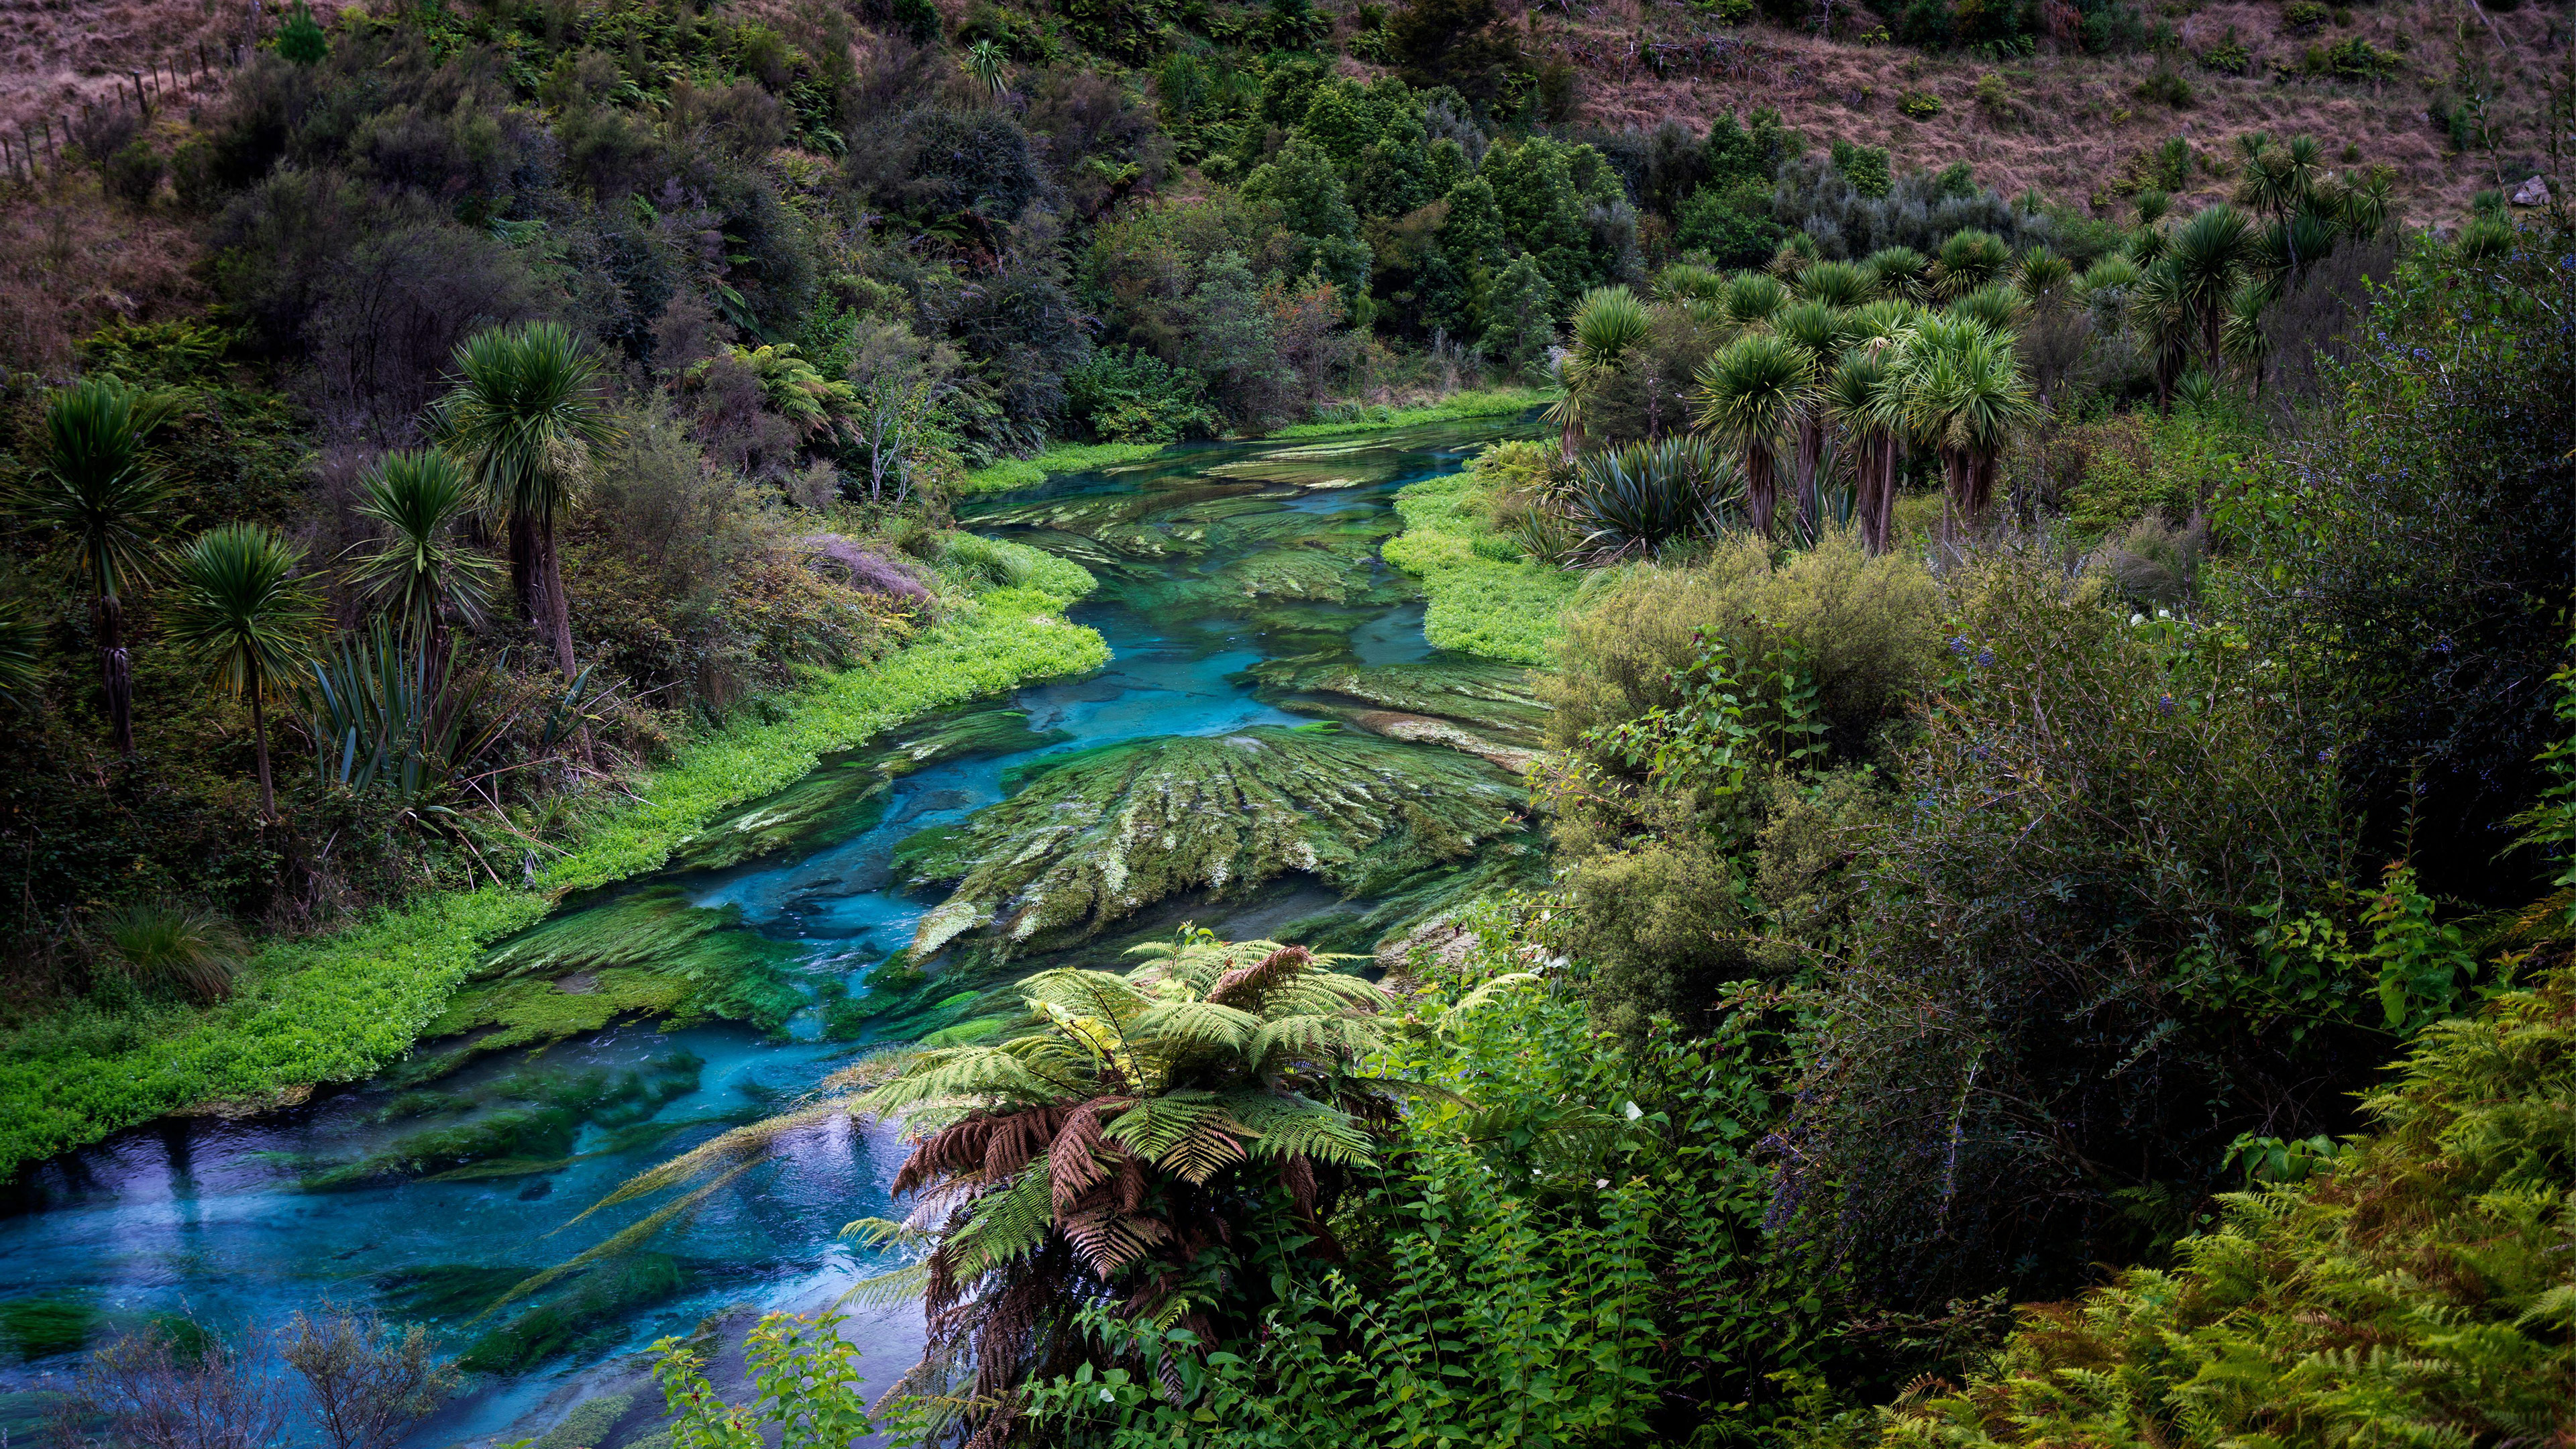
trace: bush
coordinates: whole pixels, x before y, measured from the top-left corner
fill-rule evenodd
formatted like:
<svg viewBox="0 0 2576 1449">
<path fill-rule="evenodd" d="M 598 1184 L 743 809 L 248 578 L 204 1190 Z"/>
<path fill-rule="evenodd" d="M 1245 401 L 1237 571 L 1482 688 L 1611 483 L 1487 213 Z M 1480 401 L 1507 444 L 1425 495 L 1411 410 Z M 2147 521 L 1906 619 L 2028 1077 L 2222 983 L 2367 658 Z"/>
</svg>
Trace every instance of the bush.
<svg viewBox="0 0 2576 1449">
<path fill-rule="evenodd" d="M 1066 374 L 1067 411 L 1096 439 L 1109 442 L 1169 442 L 1179 438 L 1213 436 L 1221 424 L 1207 397 L 1205 380 L 1192 370 L 1171 365 L 1131 346 L 1123 349 L 1102 348 Z"/>
<path fill-rule="evenodd" d="M 2172 1269 L 2136 1269 L 2072 1302 L 2025 1310 L 2024 1327 L 1964 1386 L 1880 1415 L 1878 1442 L 1892 1446 L 2153 1442 L 2181 1449 L 2215 1449 L 2293 1422 L 2309 1442 L 2345 1442 L 2399 1426 L 2464 1442 L 2505 1438 L 2563 1415 L 2576 1369 L 2571 1357 L 2560 1230 L 2541 1205 L 2561 1197 L 2568 1146 L 2560 1120 L 2576 1081 L 2566 1043 L 2576 1031 L 2576 982 L 2563 967 L 2488 1005 L 2480 1017 L 2436 1026 L 2400 1066 L 2399 1080 L 2367 1100 L 2379 1132 L 2356 1141 L 2305 1182 L 2228 1196 L 2215 1229 L 2179 1243 Z M 2141 1430 L 2140 1405 L 2182 1406 L 2150 1440 Z M 2476 1265 L 2466 1273 L 2424 1270 L 2432 1263 Z"/>
<path fill-rule="evenodd" d="M 2023 1297 L 2063 1287 L 2080 1264 L 2124 1258 L 2173 1228 L 2173 1208 L 2207 1194 L 2228 1140 L 2256 1124 L 2290 1136 L 2340 1127 L 2344 1087 L 2378 1050 L 2358 1021 L 2380 1017 L 2368 979 L 2350 958 L 2259 947 L 2266 927 L 2317 909 L 2350 926 L 2339 882 L 2351 850 L 2336 780 L 2309 708 L 2281 691 L 2279 672 L 2226 633 L 2152 622 L 2140 628 L 2037 551 L 2010 550 L 1969 564 L 1955 580 L 1949 678 L 1892 773 L 1893 817 L 1870 835 L 1853 887 L 1852 939 L 1823 986 L 1798 1107 L 1781 1136 L 1785 1191 L 1803 1222 L 1896 1300 L 1927 1304 L 2003 1286 Z"/>
<path fill-rule="evenodd" d="M 1897 105 L 1901 114 L 1916 120 L 1927 120 L 1942 113 L 1943 103 L 1936 94 L 1919 90 L 1908 90 L 1901 94 Z"/>
<path fill-rule="evenodd" d="M 1683 250 L 1706 253 L 1716 265 L 1727 267 L 1757 266 L 1767 261 L 1787 233 L 1769 215 L 1768 186 L 1723 188 L 1711 184 L 1695 192 L 1681 205 L 1674 243 Z"/>
<path fill-rule="evenodd" d="M 1556 748 L 1575 749 L 1585 734 L 1678 703 L 1674 679 L 1696 656 L 1701 630 L 1724 634 L 1752 654 L 1785 642 L 1799 650 L 1813 671 L 1819 710 L 1838 750 L 1861 753 L 1880 724 L 1901 715 L 1939 657 L 1940 603 L 1937 587 L 1919 559 L 1900 554 L 1869 556 L 1853 531 L 1839 530 L 1776 564 L 1763 541 L 1741 536 L 1725 540 L 1704 564 L 1688 568 L 1638 570 L 1608 588 L 1570 620 L 1557 653 L 1558 673 L 1541 684 L 1552 710 L 1549 739 Z"/>
</svg>

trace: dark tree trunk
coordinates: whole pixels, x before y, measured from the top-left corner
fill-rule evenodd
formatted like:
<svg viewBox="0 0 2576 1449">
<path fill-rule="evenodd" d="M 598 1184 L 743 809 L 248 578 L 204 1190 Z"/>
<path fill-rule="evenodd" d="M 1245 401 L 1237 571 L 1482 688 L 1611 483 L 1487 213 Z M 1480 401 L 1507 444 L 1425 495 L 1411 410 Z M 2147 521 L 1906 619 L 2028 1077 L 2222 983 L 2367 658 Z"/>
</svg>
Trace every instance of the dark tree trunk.
<svg viewBox="0 0 2576 1449">
<path fill-rule="evenodd" d="M 270 754 L 265 728 L 264 701 L 264 683 L 254 662 L 248 673 L 258 780 L 263 820 L 277 819 L 272 779 Z"/>
<path fill-rule="evenodd" d="M 513 584 L 527 619 L 553 649 L 559 667 L 568 681 L 575 673 L 575 660 L 554 532 L 550 523 L 522 513 L 513 515 L 509 525 Z"/>
<path fill-rule="evenodd" d="M 1823 522 L 1820 471 L 1824 437 L 1820 420 L 1810 417 L 1800 423 L 1797 440 L 1796 479 L 1799 495 L 1799 523 L 1803 536 L 1811 540 L 1820 535 Z"/>
<path fill-rule="evenodd" d="M 1747 449 L 1745 460 L 1748 514 L 1754 530 L 1767 537 L 1771 533 L 1776 501 L 1776 464 L 1768 445 L 1757 444 Z"/>
<path fill-rule="evenodd" d="M 121 600 L 113 595 L 102 595 L 97 606 L 97 630 L 105 703 L 110 721 L 113 747 L 122 755 L 131 756 L 135 751 L 132 720 L 132 687 L 129 652 L 124 645 Z"/>
<path fill-rule="evenodd" d="M 1861 443 L 1856 461 L 1855 474 L 1857 485 L 1855 513 L 1866 551 L 1873 556 L 1886 552 L 1890 494 L 1893 486 L 1893 447 L 1884 439 L 1868 438 Z"/>
</svg>

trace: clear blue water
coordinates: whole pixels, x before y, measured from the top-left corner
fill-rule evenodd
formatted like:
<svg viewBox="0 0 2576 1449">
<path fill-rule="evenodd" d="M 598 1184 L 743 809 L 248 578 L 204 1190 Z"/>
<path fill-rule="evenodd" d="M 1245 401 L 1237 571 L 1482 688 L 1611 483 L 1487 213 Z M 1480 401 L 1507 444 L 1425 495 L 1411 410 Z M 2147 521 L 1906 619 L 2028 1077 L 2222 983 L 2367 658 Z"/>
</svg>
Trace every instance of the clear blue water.
<svg viewBox="0 0 2576 1449">
<path fill-rule="evenodd" d="M 95 1336 L 182 1311 L 213 1327 L 276 1326 L 292 1311 L 332 1302 L 430 1321 L 453 1351 L 514 1320 L 518 1307 L 474 1318 L 502 1285 L 590 1247 L 651 1209 L 634 1205 L 573 1224 L 575 1214 L 635 1172 L 797 1097 L 858 1048 L 819 1040 L 819 1013 L 807 1011 L 776 1037 L 722 1024 L 664 1032 L 648 1022 L 624 1024 L 543 1050 L 495 1053 L 426 1083 L 396 1073 L 251 1120 L 172 1119 L 32 1168 L 0 1195 L 0 1339 L 19 1343 L 0 1363 L 0 1430 L 24 1439 L 79 1353 L 23 1338 L 36 1306 L 87 1314 Z M 1430 662 L 1420 605 L 1375 556 L 1375 541 L 1395 528 L 1389 497 L 1403 482 L 1452 470 L 1498 427 L 1452 427 L 1368 436 L 1315 458 L 1317 445 L 1214 445 L 977 504 L 960 523 L 1067 552 L 1100 573 L 1104 588 L 1073 615 L 1108 638 L 1115 661 L 1092 676 L 1025 687 L 1007 702 L 1058 751 L 1123 740 L 1313 722 L 1257 692 L 1243 672 L 1269 658 L 1340 658 L 1371 666 Z M 411 1442 L 472 1443 L 543 1433 L 587 1395 L 638 1390 L 638 1348 L 713 1321 L 723 1343 L 760 1310 L 814 1311 L 882 1264 L 835 1234 L 853 1218 L 895 1213 L 886 1190 L 903 1150 L 888 1132 L 839 1121 L 806 1132 L 650 1245 L 664 1274 L 513 1372 L 481 1374 Z M 896 840 L 1002 800 L 1007 753 L 948 759 L 895 780 L 875 823 L 718 872 L 672 872 L 630 888 L 678 882 L 695 904 L 738 906 L 742 929 L 798 944 L 811 980 L 859 983 L 937 902 L 892 890 L 886 860 Z M 336 1192 L 306 1190 L 308 1173 L 361 1159 L 424 1126 L 405 1090 L 444 1092 L 462 1123 L 497 1109 L 515 1082 L 595 1071 L 657 1081 L 661 1090 L 613 1120 L 581 1126 L 562 1165 L 505 1176 L 393 1180 Z M 1199 586 L 1260 551 L 1310 548 L 1320 538 L 1336 563 L 1328 598 Z M 1228 934 L 1251 935 L 1333 903 L 1313 881 L 1293 880 L 1200 917 Z M 849 1328 L 874 1376 L 899 1373 L 919 1346 L 917 1309 L 859 1313 Z M 650 1425 L 650 1389 L 602 1449 Z"/>
</svg>

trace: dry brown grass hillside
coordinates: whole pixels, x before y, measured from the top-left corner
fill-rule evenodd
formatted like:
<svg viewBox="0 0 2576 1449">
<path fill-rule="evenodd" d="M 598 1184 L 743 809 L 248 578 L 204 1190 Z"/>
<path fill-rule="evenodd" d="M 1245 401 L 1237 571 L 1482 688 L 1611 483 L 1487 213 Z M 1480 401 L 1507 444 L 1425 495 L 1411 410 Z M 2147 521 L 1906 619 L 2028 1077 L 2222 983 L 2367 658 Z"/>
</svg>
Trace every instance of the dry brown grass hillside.
<svg viewBox="0 0 2576 1449">
<path fill-rule="evenodd" d="M 1980 180 L 2012 194 L 2032 185 L 2061 200 L 2110 204 L 2114 183 L 2149 149 L 2180 133 L 2213 157 L 2227 157 L 2229 139 L 2251 130 L 2318 135 L 2339 159 L 2350 142 L 2360 162 L 2393 168 L 2397 211 L 2419 225 L 2457 218 L 2475 191 L 2499 183 L 2485 156 L 2459 158 L 2425 113 L 2463 59 L 2490 75 L 2507 138 L 2499 150 L 2508 190 L 2537 168 L 2538 122 L 2550 71 L 2566 59 L 2565 23 L 2554 9 L 2528 6 L 2503 14 L 2472 10 L 2466 0 L 2392 0 L 2339 11 L 2346 21 L 2294 32 L 2277 0 L 2170 0 L 2148 11 L 2177 30 L 2181 54 L 2162 61 L 2150 53 L 2102 57 L 2060 52 L 2044 41 L 2039 54 L 1999 64 L 1885 44 L 1832 40 L 1764 25 L 1725 26 L 1676 0 L 1604 0 L 1567 15 L 1552 9 L 1538 15 L 1532 47 L 1571 60 L 1586 79 L 1579 93 L 1582 119 L 1599 125 L 1651 127 L 1669 118 L 1700 127 L 1719 110 L 1771 106 L 1816 144 L 1839 138 L 1889 148 L 1899 169 L 1971 162 Z M 2273 78 L 2276 66 L 2296 69 L 2309 48 L 2357 37 L 2397 58 L 2400 74 L 2367 84 L 2299 76 Z M 2185 78 L 2194 96 L 2184 107 L 2141 97 L 2138 87 L 2161 66 Z M 2231 37 L 2248 52 L 2250 76 L 2221 74 L 2195 61 Z M 2229 183 L 2205 171 L 2178 202 L 2217 198 Z M 1939 114 L 1916 120 L 1899 111 L 1909 92 L 1938 98 Z M 1656 45 L 1673 58 L 1659 77 L 1645 56 Z"/>
<path fill-rule="evenodd" d="M 129 72 L 150 69 L 156 76 L 149 89 L 157 101 L 165 84 L 200 98 L 215 87 L 222 57 L 251 34 L 255 10 L 261 34 L 273 34 L 280 5 L 267 0 L 87 0 L 0 0 L 0 120 L 14 143 L 17 128 L 45 117 L 77 116 L 83 103 L 102 104 L 120 93 L 130 96 Z M 314 0 L 317 14 L 334 13 L 345 0 Z M 197 74 L 201 55 L 210 69 L 203 81 Z M 160 67 L 175 67 L 175 79 Z"/>
</svg>

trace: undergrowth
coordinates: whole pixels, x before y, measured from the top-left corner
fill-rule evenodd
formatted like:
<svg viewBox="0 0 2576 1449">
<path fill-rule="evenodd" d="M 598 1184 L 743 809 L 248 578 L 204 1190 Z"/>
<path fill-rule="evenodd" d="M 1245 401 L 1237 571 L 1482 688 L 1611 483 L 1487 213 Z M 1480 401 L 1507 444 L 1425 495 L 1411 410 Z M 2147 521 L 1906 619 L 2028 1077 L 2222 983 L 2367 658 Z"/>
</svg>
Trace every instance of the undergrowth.
<svg viewBox="0 0 2576 1449">
<path fill-rule="evenodd" d="M 1029 587 L 994 588 L 904 650 L 870 666 L 818 679 L 775 724 L 745 719 L 682 748 L 675 762 L 636 784 L 634 803 L 595 821 L 578 844 L 520 884 L 435 894 L 336 935 L 273 944 L 248 964 L 234 998 L 211 1010 L 105 1022 L 79 1010 L 31 1024 L 0 1046 L 0 1171 L 99 1139 L 120 1128 L 209 1102 L 258 1103 L 301 1084 L 362 1078 L 401 1054 L 441 1012 L 489 943 L 543 918 L 564 895 L 654 869 L 690 834 L 739 802 L 774 791 L 811 770 L 819 756 L 925 712 L 1010 688 L 1022 680 L 1079 673 L 1107 662 L 1107 648 L 1093 630 L 1064 623 L 1058 611 L 1092 584 L 1083 571 L 1016 545 L 999 545 L 1029 555 Z"/>
</svg>

